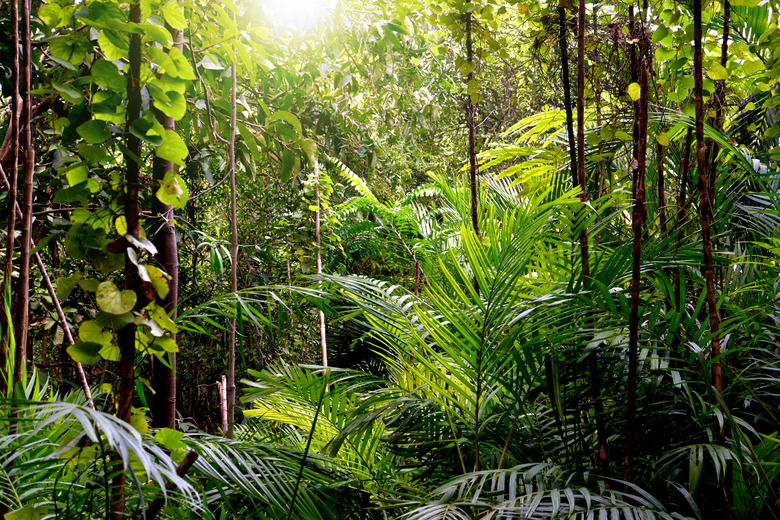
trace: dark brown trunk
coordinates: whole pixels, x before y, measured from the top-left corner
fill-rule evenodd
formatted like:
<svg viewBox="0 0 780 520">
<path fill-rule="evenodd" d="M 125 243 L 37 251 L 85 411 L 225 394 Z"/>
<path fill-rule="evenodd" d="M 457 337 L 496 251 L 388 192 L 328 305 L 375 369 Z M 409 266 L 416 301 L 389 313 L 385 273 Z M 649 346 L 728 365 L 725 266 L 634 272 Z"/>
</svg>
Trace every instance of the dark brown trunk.
<svg viewBox="0 0 780 520">
<path fill-rule="evenodd" d="M 579 181 L 577 165 L 577 156 L 573 125 L 573 119 L 569 74 L 568 51 L 568 44 L 566 34 L 566 13 L 564 5 L 560 3 L 558 7 L 559 29 L 559 38 L 558 40 L 561 59 L 562 80 L 564 95 L 564 107 L 566 115 L 566 125 L 569 148 L 570 165 L 573 185 L 575 187 L 579 186 Z"/>
<path fill-rule="evenodd" d="M 578 45 L 577 68 L 578 72 L 577 87 L 577 154 L 576 169 L 578 183 L 581 189 L 580 199 L 584 204 L 588 201 L 585 168 L 585 144 L 584 113 L 585 69 L 584 65 L 585 45 L 585 0 L 580 0 L 578 14 L 578 32 L 577 37 Z M 590 273 L 589 260 L 589 248 L 587 227 L 584 222 L 585 218 L 585 207 L 583 206 L 580 217 L 580 245 L 582 268 L 583 287 L 587 288 Z"/>
<path fill-rule="evenodd" d="M 128 97 L 125 132 L 127 150 L 123 157 L 126 169 L 125 180 L 124 206 L 127 230 L 134 238 L 140 238 L 139 206 L 138 201 L 140 164 L 136 161 L 141 157 L 141 140 L 129 131 L 130 126 L 140 115 L 142 105 L 140 79 L 142 54 L 141 34 L 131 32 L 129 46 L 129 67 L 127 87 Z M 132 323 L 118 330 L 118 344 L 120 351 L 120 360 L 118 364 L 119 385 L 117 401 L 117 418 L 130 423 L 135 379 L 134 365 L 136 348 L 136 326 Z M 125 501 L 124 492 L 125 472 L 120 469 L 112 482 L 110 507 L 112 520 L 120 520 L 124 519 Z M 125 264 L 125 289 L 136 290 L 139 280 L 137 267 L 127 256 Z M 141 23 L 141 3 L 137 0 L 130 6 L 129 21 L 133 23 Z M 115 456 L 114 460 L 118 467 L 122 464 L 120 456 Z"/>
<path fill-rule="evenodd" d="M 157 249 L 157 262 L 170 277 L 168 284 L 169 290 L 165 298 L 158 298 L 158 303 L 175 321 L 178 292 L 179 265 L 173 206 L 161 203 L 157 197 L 152 197 L 152 212 L 157 221 L 153 224 L 155 231 L 154 242 Z M 152 426 L 159 428 L 164 427 L 173 428 L 175 424 L 176 404 L 176 353 L 168 353 L 167 364 L 153 356 L 153 374 L 152 387 L 155 393 L 152 405 Z M 153 179 L 160 184 L 168 171 L 174 171 L 175 166 L 173 162 L 155 156 L 153 164 Z M 158 112 L 157 119 L 166 130 L 175 130 L 175 122 L 173 118 Z M 182 50 L 182 32 L 168 28 L 174 43 L 173 47 Z M 171 334 L 172 340 L 176 340 L 175 334 Z"/>
<path fill-rule="evenodd" d="M 466 107 L 467 113 L 468 141 L 469 175 L 471 214 L 472 226 L 477 236 L 481 236 L 481 232 L 479 224 L 478 199 L 477 167 L 476 156 L 476 105 L 472 100 L 470 94 L 467 94 L 467 103 Z M 466 14 L 466 41 L 467 61 L 470 66 L 474 64 L 472 34 L 472 14 L 470 12 Z M 471 83 L 474 79 L 474 72 L 471 70 L 467 76 L 467 85 Z"/>
<path fill-rule="evenodd" d="M 697 142 L 696 151 L 698 170 L 698 182 L 704 263 L 704 270 L 711 339 L 710 354 L 712 361 L 712 371 L 713 385 L 717 394 L 722 394 L 723 389 L 721 359 L 720 361 L 721 345 L 719 334 L 719 320 L 714 275 L 711 230 L 714 212 L 713 205 L 717 169 L 713 167 L 709 177 L 707 170 L 707 147 L 704 136 L 703 71 L 702 27 L 702 11 L 701 0 L 694 0 L 693 7 L 694 29 L 694 92 L 696 116 L 695 121 L 696 138 Z M 733 514 L 728 486 L 725 476 L 721 480 L 722 518 L 732 519 Z M 721 444 L 725 444 L 725 424 L 720 429 L 719 440 Z M 727 27 L 724 31 L 724 54 L 722 58 L 726 57 L 728 31 Z M 729 470 L 724 469 L 726 476 Z M 718 401 L 718 409 L 722 408 Z"/>
<path fill-rule="evenodd" d="M 31 35 L 30 21 L 31 15 L 31 0 L 21 0 L 21 33 L 22 57 L 20 65 L 20 90 L 22 97 L 22 104 L 19 122 L 20 135 L 19 142 L 23 165 L 22 206 L 21 235 L 18 275 L 14 297 L 14 328 L 16 345 L 14 379 L 14 384 L 22 379 L 22 373 L 26 358 L 32 360 L 28 347 L 30 271 L 30 242 L 32 238 L 32 208 L 35 155 L 32 136 L 32 97 L 30 93 L 32 80 Z"/>
<path fill-rule="evenodd" d="M 632 163 L 632 182 L 635 199 L 632 214 L 633 245 L 630 314 L 629 323 L 629 348 L 625 442 L 624 479 L 628 484 L 632 480 L 633 460 L 635 448 L 636 398 L 638 377 L 637 373 L 638 359 L 639 304 L 642 244 L 645 206 L 644 178 L 646 171 L 648 109 L 648 83 L 646 62 L 643 58 L 639 64 L 637 80 L 640 86 L 640 97 L 634 104 L 634 126 L 635 130 L 634 151 Z M 644 41 L 645 31 L 641 30 L 640 39 Z"/>
</svg>

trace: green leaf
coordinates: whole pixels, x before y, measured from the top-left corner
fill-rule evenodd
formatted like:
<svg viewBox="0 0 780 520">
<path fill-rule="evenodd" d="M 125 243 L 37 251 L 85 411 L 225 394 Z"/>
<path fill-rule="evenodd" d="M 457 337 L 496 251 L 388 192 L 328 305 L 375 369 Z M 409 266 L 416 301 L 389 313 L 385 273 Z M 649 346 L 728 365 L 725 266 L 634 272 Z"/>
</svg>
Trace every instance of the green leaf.
<svg viewBox="0 0 780 520">
<path fill-rule="evenodd" d="M 133 290 L 124 290 L 120 291 L 114 282 L 106 281 L 99 284 L 96 293 L 97 304 L 100 309 L 110 314 L 123 314 L 131 311 L 134 307 L 137 300 L 137 296 Z"/>
<path fill-rule="evenodd" d="M 68 85 L 60 85 L 52 81 L 52 87 L 56 90 L 69 102 L 75 104 L 79 103 L 83 98 L 82 92 Z"/>
<path fill-rule="evenodd" d="M 82 323 L 79 328 L 79 338 L 82 342 L 89 343 L 97 343 L 106 346 L 112 344 L 113 335 L 109 332 L 104 330 L 102 326 L 95 320 L 90 320 Z"/>
<path fill-rule="evenodd" d="M 190 63 L 177 48 L 173 47 L 169 51 L 168 55 L 173 61 L 176 67 L 178 79 L 186 80 L 195 80 L 196 78 Z"/>
<path fill-rule="evenodd" d="M 177 0 L 172 0 L 161 8 L 162 13 L 167 23 L 175 29 L 182 30 L 188 27 L 184 16 L 183 11 Z"/>
<path fill-rule="evenodd" d="M 309 166 L 313 168 L 317 160 L 318 150 L 317 145 L 315 141 L 310 139 L 301 139 L 301 147 L 306 154 L 309 162 Z"/>
<path fill-rule="evenodd" d="M 62 301 L 66 300 L 81 280 L 83 275 L 79 272 L 77 272 L 69 276 L 58 278 L 56 285 L 56 295 L 59 300 Z"/>
<path fill-rule="evenodd" d="M 656 138 L 658 143 L 662 146 L 669 146 L 670 142 L 670 138 L 666 132 L 661 132 Z"/>
<path fill-rule="evenodd" d="M 158 133 L 154 122 L 145 117 L 142 117 L 137 119 L 131 124 L 129 129 L 130 133 L 155 146 L 162 144 L 164 140 L 162 136 Z"/>
<path fill-rule="evenodd" d="M 150 312 L 150 318 L 162 328 L 174 334 L 178 332 L 178 328 L 174 322 L 170 318 L 164 308 L 158 305 L 153 301 L 147 308 Z"/>
<path fill-rule="evenodd" d="M 669 33 L 668 28 L 664 25 L 660 25 L 653 34 L 652 41 L 653 43 L 657 43 L 664 39 Z"/>
<path fill-rule="evenodd" d="M 148 54 L 152 61 L 159 66 L 159 72 L 167 74 L 175 78 L 178 74 L 178 68 L 169 54 L 158 48 L 153 46 L 148 48 Z"/>
<path fill-rule="evenodd" d="M 158 25 L 150 23 L 145 23 L 140 26 L 146 35 L 150 37 L 158 43 L 159 43 L 166 49 L 171 47 L 171 33 L 166 29 Z M 157 47 L 147 47 L 147 51 L 148 51 Z"/>
<path fill-rule="evenodd" d="M 155 98 L 155 107 L 168 116 L 176 120 L 180 120 L 186 114 L 187 110 L 186 100 L 182 95 L 175 91 L 169 91 L 165 93 L 168 100 L 164 100 Z"/>
<path fill-rule="evenodd" d="M 257 164 L 261 163 L 262 158 L 260 154 L 258 142 L 253 133 L 242 123 L 238 123 L 237 127 L 242 138 L 254 161 Z"/>
<path fill-rule="evenodd" d="M 745 60 L 742 66 L 744 71 L 746 75 L 752 75 L 757 73 L 763 70 L 764 66 L 763 62 L 759 59 L 754 59 L 752 60 Z"/>
<path fill-rule="evenodd" d="M 634 82 L 629 85 L 627 91 L 633 102 L 635 102 L 639 100 L 641 96 L 641 88 L 638 83 Z"/>
<path fill-rule="evenodd" d="M 62 8 L 56 4 L 47 4 L 39 7 L 37 15 L 45 24 L 51 28 L 55 27 L 60 23 Z"/>
<path fill-rule="evenodd" d="M 116 66 L 111 62 L 103 60 L 97 60 L 92 65 L 90 73 L 95 83 L 116 92 L 121 92 L 127 88 L 127 79 L 121 76 Z"/>
<path fill-rule="evenodd" d="M 48 511 L 45 507 L 28 504 L 22 508 L 6 514 L 4 515 L 5 520 L 40 520 L 48 515 Z"/>
<path fill-rule="evenodd" d="M 151 283 L 157 294 L 160 299 L 164 299 L 167 295 L 169 291 L 169 281 L 171 277 L 155 266 L 149 265 L 145 266 L 151 280 Z"/>
<path fill-rule="evenodd" d="M 171 450 L 175 450 L 186 445 L 182 442 L 183 432 L 167 428 L 162 428 L 156 433 L 154 438 L 156 442 Z"/>
<path fill-rule="evenodd" d="M 184 167 L 184 160 L 188 154 L 187 146 L 176 132 L 167 128 L 164 132 L 162 143 L 155 148 L 155 154 L 160 158 L 171 161 Z"/>
<path fill-rule="evenodd" d="M 707 76 L 714 80 L 724 80 L 728 79 L 728 72 L 726 68 L 719 63 L 713 63 L 711 69 L 707 72 Z"/>
<path fill-rule="evenodd" d="M 189 192 L 185 183 L 180 176 L 172 171 L 167 171 L 160 187 L 156 193 L 156 197 L 164 204 L 171 205 L 175 208 L 180 209 L 185 207 L 189 197 Z"/>
<path fill-rule="evenodd" d="M 106 127 L 106 123 L 104 121 L 90 120 L 80 125 L 77 129 L 77 133 L 89 144 L 99 144 L 105 141 L 110 135 Z"/>
<path fill-rule="evenodd" d="M 177 343 L 171 337 L 167 336 L 156 337 L 155 339 L 150 347 L 155 350 L 174 353 L 179 351 Z"/>
<path fill-rule="evenodd" d="M 66 349 L 68 353 L 74 361 L 87 365 L 91 365 L 96 363 L 101 360 L 100 352 L 103 348 L 103 345 L 99 343 L 86 343 L 81 341 L 77 341 Z"/>
<path fill-rule="evenodd" d="M 290 112 L 282 110 L 279 110 L 268 117 L 267 122 L 269 123 L 280 120 L 286 121 L 288 123 L 294 128 L 298 135 L 298 136 L 302 136 L 302 127 L 300 122 L 298 118 Z"/>
<path fill-rule="evenodd" d="M 126 58 L 129 52 L 129 36 L 125 33 L 119 33 L 109 30 L 100 30 L 98 37 L 98 43 L 105 58 L 110 61 L 114 61 Z"/>
</svg>

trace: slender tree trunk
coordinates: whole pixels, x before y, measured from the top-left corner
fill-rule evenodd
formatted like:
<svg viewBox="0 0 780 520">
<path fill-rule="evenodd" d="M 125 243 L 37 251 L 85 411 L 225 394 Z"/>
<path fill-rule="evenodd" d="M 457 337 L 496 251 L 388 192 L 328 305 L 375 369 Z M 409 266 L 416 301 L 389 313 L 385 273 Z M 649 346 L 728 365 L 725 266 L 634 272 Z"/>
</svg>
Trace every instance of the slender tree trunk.
<svg viewBox="0 0 780 520">
<path fill-rule="evenodd" d="M 19 35 L 19 23 L 18 0 L 11 0 L 11 39 L 12 51 L 11 68 L 12 72 L 11 109 L 8 131 L 10 138 L 10 154 L 12 158 L 9 171 L 11 178 L 8 196 L 9 204 L 6 232 L 6 256 L 4 268 L 4 283 L 13 288 L 13 280 L 12 276 L 14 269 L 13 257 L 15 240 L 16 219 L 15 204 L 17 199 L 20 125 L 19 114 L 21 110 L 19 91 L 20 76 Z M 8 359 L 10 344 L 10 334 L 3 334 L 0 340 L 0 371 L 8 369 L 7 378 L 12 382 L 16 368 L 8 365 Z M 6 312 L 1 312 L 3 329 L 10 330 L 10 324 L 6 323 Z M 0 377 L 0 389 L 5 389 L 5 379 Z M 15 309 L 12 302 L 12 316 Z"/>
<path fill-rule="evenodd" d="M 237 217 L 237 197 L 235 163 L 235 143 L 237 127 L 237 110 L 236 106 L 237 84 L 235 49 L 235 43 L 233 47 L 234 58 L 232 66 L 231 89 L 231 106 L 230 137 L 228 147 L 228 151 L 231 203 L 230 214 L 231 236 L 231 267 L 230 282 L 231 292 L 235 294 L 238 289 L 237 279 L 238 265 L 238 240 Z M 236 335 L 237 321 L 234 317 L 230 322 L 229 339 L 229 359 L 227 387 L 228 431 L 224 433 L 231 438 L 235 417 L 235 400 L 236 394 L 235 377 Z M 236 312 L 239 304 L 236 300 Z"/>
<path fill-rule="evenodd" d="M 558 7 L 559 27 L 559 38 L 558 40 L 561 59 L 562 80 L 564 95 L 564 107 L 566 115 L 566 127 L 568 136 L 570 164 L 573 186 L 575 187 L 579 186 L 579 179 L 577 165 L 577 151 L 574 134 L 570 83 L 569 76 L 568 44 L 566 34 L 566 13 L 564 5 L 560 3 Z"/>
<path fill-rule="evenodd" d="M 585 140 L 584 109 L 585 69 L 584 65 L 585 45 L 585 0 L 580 0 L 578 15 L 578 51 L 577 107 L 577 156 L 576 167 L 578 184 L 581 188 L 580 199 L 583 203 L 580 216 L 580 244 L 582 268 L 583 287 L 587 286 L 590 273 L 588 236 L 587 227 L 584 222 L 586 209 L 583 204 L 587 202 L 587 184 L 585 170 Z"/>
<path fill-rule="evenodd" d="M 666 201 L 665 184 L 664 171 L 665 149 L 660 143 L 656 143 L 656 158 L 657 180 L 658 199 L 660 226 L 662 235 L 667 235 L 667 216 Z"/>
<path fill-rule="evenodd" d="M 707 148 L 704 136 L 703 72 L 702 25 L 702 9 L 701 0 L 694 0 L 693 7 L 694 29 L 694 90 L 696 117 L 695 122 L 696 138 L 697 142 L 696 151 L 698 170 L 698 181 L 706 290 L 706 298 L 708 309 L 711 338 L 710 359 L 712 359 L 712 369 L 713 385 L 718 395 L 723 393 L 722 369 L 720 359 L 721 347 L 719 332 L 719 320 L 714 275 L 711 230 L 714 212 L 713 208 L 714 190 L 716 179 L 716 169 L 713 167 L 709 177 L 707 173 Z M 725 476 L 721 479 L 722 503 L 722 518 L 731 519 L 733 515 L 728 484 Z M 727 27 L 724 31 L 724 53 L 721 60 L 726 60 L 728 32 Z M 725 445 L 725 424 L 720 429 L 719 442 Z M 718 409 L 722 408 L 718 402 Z"/>
<path fill-rule="evenodd" d="M 467 103 L 466 107 L 467 113 L 468 141 L 469 176 L 472 226 L 477 236 L 481 236 L 481 232 L 479 222 L 478 199 L 477 167 L 476 156 L 476 105 L 473 101 L 470 94 L 467 94 Z M 474 65 L 472 33 L 472 12 L 466 13 L 466 39 L 467 61 L 470 66 Z M 469 86 L 474 79 L 474 73 L 472 69 L 467 76 L 467 83 Z"/>
<path fill-rule="evenodd" d="M 316 252 L 316 268 L 317 274 L 322 274 L 321 239 L 321 212 L 318 163 L 315 161 L 314 165 L 315 183 L 315 192 L 317 209 L 315 213 L 315 230 Z M 319 309 L 319 332 L 322 357 L 322 366 L 328 367 L 328 354 L 326 338 L 326 326 L 324 312 Z"/>
<path fill-rule="evenodd" d="M 578 14 L 578 55 L 577 66 L 578 70 L 577 91 L 577 159 L 576 164 L 578 181 L 581 188 L 580 199 L 584 204 L 588 200 L 586 175 L 585 170 L 585 150 L 584 105 L 585 69 L 584 64 L 586 27 L 585 23 L 586 5 L 585 0 L 580 0 Z M 591 380 L 591 394 L 593 399 L 596 424 L 597 442 L 597 455 L 600 468 L 603 474 L 607 474 L 609 470 L 609 464 L 606 435 L 604 426 L 603 409 L 600 392 L 600 383 L 597 354 L 594 350 L 588 358 L 588 367 Z M 583 274 L 583 287 L 587 289 L 590 275 L 588 233 L 587 228 L 584 224 L 586 207 L 582 206 L 581 215 L 580 245 Z M 598 194 L 598 181 L 597 177 L 595 190 Z"/>
<path fill-rule="evenodd" d="M 634 102 L 634 118 L 636 131 L 634 145 L 634 158 L 631 163 L 635 199 L 632 214 L 633 247 L 629 333 L 629 359 L 627 389 L 627 404 L 625 438 L 624 480 L 630 483 L 632 479 L 633 458 L 635 447 L 636 400 L 638 376 L 637 374 L 638 358 L 639 301 L 642 245 L 645 204 L 644 178 L 646 171 L 647 134 L 648 116 L 648 85 L 646 60 L 642 57 L 638 72 L 638 81 L 641 90 L 640 99 Z M 642 28 L 640 38 L 644 44 L 646 31 Z"/>
<path fill-rule="evenodd" d="M 598 71 L 600 67 L 600 54 L 597 48 L 593 56 L 596 71 L 594 72 L 593 77 L 597 125 L 600 129 L 603 123 L 602 114 L 602 89 Z M 596 177 L 594 181 L 594 199 L 598 199 L 604 194 L 605 188 L 605 163 L 603 158 L 600 158 L 596 170 Z M 598 4 L 593 4 L 593 30 L 595 34 L 598 29 Z M 598 247 L 599 237 L 597 233 L 594 239 L 594 247 Z"/>
<path fill-rule="evenodd" d="M 152 213 L 156 217 L 154 242 L 158 252 L 156 258 L 158 263 L 170 277 L 169 290 L 165 298 L 158 298 L 158 302 L 172 318 L 176 319 L 176 309 L 178 298 L 178 282 L 179 264 L 173 206 L 161 203 L 157 197 L 152 197 Z M 164 427 L 173 428 L 175 424 L 176 404 L 176 353 L 169 353 L 167 365 L 155 356 L 152 361 L 154 378 L 152 384 L 155 393 L 152 405 L 152 426 L 159 428 Z M 153 179 L 158 183 L 162 182 L 167 172 L 174 171 L 175 166 L 173 162 L 155 156 L 153 164 Z M 157 119 L 166 130 L 175 130 L 175 122 L 173 118 L 157 112 Z M 183 45 L 182 32 L 169 27 L 174 48 L 181 50 Z M 176 340 L 175 333 L 171 339 Z"/>
<path fill-rule="evenodd" d="M 20 91 L 22 98 L 22 105 L 19 120 L 20 137 L 19 142 L 23 166 L 22 204 L 21 237 L 18 276 L 14 298 L 15 361 L 13 383 L 21 381 L 26 358 L 32 360 L 31 352 L 28 347 L 30 271 L 30 243 L 32 235 L 32 208 L 35 153 L 32 136 L 32 96 L 30 95 L 32 79 L 31 34 L 30 20 L 31 16 L 31 0 L 21 0 L 21 31 L 22 56 L 20 67 Z"/>
<path fill-rule="evenodd" d="M 131 32 L 129 44 L 128 100 L 125 131 L 127 151 L 123 154 L 126 167 L 124 205 L 125 215 L 128 233 L 137 239 L 140 238 L 139 206 L 138 202 L 140 165 L 137 161 L 141 156 L 141 139 L 129 131 L 130 125 L 140 117 L 142 104 L 140 78 L 141 73 L 142 47 L 141 34 Z M 129 423 L 131 418 L 131 411 L 135 381 L 135 372 L 134 365 L 136 349 L 136 326 L 132 322 L 118 331 L 118 344 L 120 351 L 120 360 L 118 365 L 119 379 L 119 388 L 117 402 L 117 415 L 119 419 Z M 125 472 L 120 469 L 112 481 L 111 512 L 112 520 L 120 520 L 124 519 L 125 499 L 124 494 Z M 137 267 L 127 255 L 125 263 L 125 289 L 137 291 L 139 277 Z M 134 23 L 141 23 L 141 3 L 137 0 L 130 5 L 129 22 Z M 122 464 L 121 457 L 117 456 L 113 459 L 117 466 Z"/>
</svg>

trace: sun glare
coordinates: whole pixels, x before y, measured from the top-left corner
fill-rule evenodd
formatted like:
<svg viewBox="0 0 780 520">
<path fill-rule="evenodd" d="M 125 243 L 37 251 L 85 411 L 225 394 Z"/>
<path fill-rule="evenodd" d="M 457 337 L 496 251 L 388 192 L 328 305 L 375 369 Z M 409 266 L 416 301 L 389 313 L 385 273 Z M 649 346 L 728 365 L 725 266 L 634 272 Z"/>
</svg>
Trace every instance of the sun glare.
<svg viewBox="0 0 780 520">
<path fill-rule="evenodd" d="M 294 28 L 300 30 L 307 30 L 323 18 L 328 9 L 335 6 L 335 0 L 261 0 L 261 4 L 269 19 L 275 23 L 290 28 Z"/>
</svg>

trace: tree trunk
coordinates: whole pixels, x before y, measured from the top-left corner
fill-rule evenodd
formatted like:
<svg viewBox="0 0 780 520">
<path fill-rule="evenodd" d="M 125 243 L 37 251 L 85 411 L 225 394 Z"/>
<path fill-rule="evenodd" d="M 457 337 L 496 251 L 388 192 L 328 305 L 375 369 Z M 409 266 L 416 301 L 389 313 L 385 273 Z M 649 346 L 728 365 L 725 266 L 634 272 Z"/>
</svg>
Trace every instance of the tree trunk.
<svg viewBox="0 0 780 520">
<path fill-rule="evenodd" d="M 559 4 L 558 8 L 559 26 L 559 48 L 561 57 L 562 80 L 564 95 L 564 107 L 566 115 L 566 125 L 569 147 L 570 164 L 573 186 L 576 187 L 579 185 L 579 179 L 577 165 L 577 154 L 573 126 L 573 120 L 570 83 L 569 77 L 568 46 L 566 35 L 566 12 L 563 4 Z"/>
<path fill-rule="evenodd" d="M 129 58 L 128 99 L 125 131 L 127 151 L 123 154 L 126 167 L 124 204 L 127 232 L 137 239 L 140 238 L 139 207 L 138 202 L 140 164 L 137 162 L 141 156 L 141 143 L 140 138 L 132 134 L 129 130 L 131 124 L 140 117 L 142 103 L 140 82 L 142 53 L 141 34 L 131 32 L 128 53 Z M 134 376 L 136 325 L 132 323 L 118 330 L 118 343 L 120 351 L 120 358 L 118 369 L 120 381 L 117 402 L 117 415 L 119 419 L 129 423 L 131 418 L 131 411 L 135 381 Z M 125 472 L 121 469 L 112 481 L 111 500 L 111 520 L 121 520 L 125 517 L 124 513 L 125 505 L 124 494 Z M 137 290 L 139 277 L 137 268 L 127 255 L 125 263 L 125 290 Z M 129 21 L 133 23 L 141 23 L 141 3 L 137 0 L 130 6 Z M 121 457 L 117 456 L 113 459 L 118 466 L 122 464 Z"/>
<path fill-rule="evenodd" d="M 321 243 L 321 209 L 320 200 L 319 177 L 319 170 L 318 163 L 314 162 L 315 186 L 315 192 L 317 209 L 315 213 L 315 230 L 316 252 L 316 268 L 317 274 L 322 274 Z M 319 331 L 322 360 L 322 366 L 328 367 L 328 354 L 326 338 L 326 326 L 324 312 L 319 309 Z"/>
<path fill-rule="evenodd" d="M 18 125 L 20 131 L 19 144 L 23 166 L 22 204 L 21 236 L 18 275 L 14 297 L 14 304 L 15 362 L 13 384 L 21 381 L 26 359 L 32 359 L 31 351 L 28 347 L 29 311 L 30 267 L 30 243 L 32 236 L 32 216 L 33 182 L 35 159 L 35 153 L 32 136 L 32 97 L 30 93 L 32 87 L 31 29 L 30 25 L 31 11 L 31 0 L 21 0 L 21 24 L 20 31 L 21 35 L 22 57 L 20 65 L 19 87 L 22 98 L 22 104 Z M 12 213 L 14 204 L 11 200 Z"/>
<path fill-rule="evenodd" d="M 664 168 L 664 148 L 660 143 L 656 143 L 656 158 L 658 201 L 661 233 L 665 236 L 667 233 L 667 222 L 666 199 L 665 187 Z"/>
<path fill-rule="evenodd" d="M 20 75 L 19 66 L 20 62 L 19 49 L 19 23 L 18 0 L 11 0 L 11 38 L 12 52 L 11 69 L 12 73 L 11 102 L 11 110 L 7 137 L 4 141 L 10 141 L 10 153 L 12 160 L 9 168 L 10 184 L 8 196 L 9 205 L 6 232 L 6 261 L 4 267 L 4 283 L 13 287 L 13 281 L 12 274 L 14 269 L 13 256 L 15 241 L 16 218 L 15 203 L 17 199 L 19 151 L 19 139 L 20 135 L 19 126 L 20 121 L 19 114 L 21 110 L 19 91 Z M 16 366 L 9 366 L 10 334 L 3 334 L 0 340 L 0 370 L 8 370 L 7 377 L 9 381 L 13 380 Z M 7 323 L 6 312 L 1 312 L 3 330 L 10 330 L 10 324 Z M 0 378 L 0 389 L 5 389 L 5 378 Z M 14 310 L 12 300 L 12 320 Z"/>
<path fill-rule="evenodd" d="M 476 153 L 476 106 L 472 99 L 470 94 L 467 93 L 467 103 L 466 107 L 467 113 L 468 139 L 469 174 L 471 213 L 472 226 L 477 236 L 481 236 L 481 232 L 479 224 L 477 172 Z M 466 13 L 466 39 L 467 61 L 470 66 L 474 65 L 472 34 L 472 12 Z M 472 69 L 467 76 L 467 86 L 474 80 L 474 73 Z"/>
<path fill-rule="evenodd" d="M 237 84 L 236 68 L 237 64 L 235 46 L 233 46 L 234 59 L 232 64 L 231 85 L 231 95 L 230 100 L 231 106 L 230 135 L 228 147 L 228 154 L 231 202 L 230 215 L 231 237 L 231 265 L 230 282 L 231 292 L 235 295 L 238 289 L 237 279 L 238 265 L 238 240 L 237 217 L 237 197 L 235 163 L 235 143 L 237 127 L 237 110 L 236 106 Z M 236 335 L 237 321 L 234 317 L 230 320 L 229 337 L 229 349 L 227 390 L 228 430 L 225 434 L 232 439 L 232 434 L 235 417 L 235 399 L 236 395 L 235 376 L 235 365 Z M 238 310 L 238 303 L 236 299 L 236 315 Z"/>
<path fill-rule="evenodd" d="M 628 484 L 632 480 L 633 458 L 635 446 L 636 402 L 637 385 L 639 310 L 639 302 L 643 229 L 645 218 L 645 202 L 644 179 L 646 171 L 647 134 L 648 118 L 648 82 L 646 61 L 643 56 L 640 62 L 638 72 L 638 81 L 641 91 L 640 98 L 634 102 L 634 119 L 635 123 L 634 158 L 632 162 L 632 180 L 634 195 L 634 202 L 632 214 L 633 247 L 630 312 L 629 325 L 629 348 L 625 442 L 624 479 Z M 639 38 L 643 45 L 646 37 L 646 32 L 642 26 Z"/>
<path fill-rule="evenodd" d="M 703 72 L 702 25 L 702 11 L 701 0 L 694 0 L 693 7 L 694 29 L 694 91 L 696 115 L 695 126 L 697 143 L 696 151 L 698 170 L 698 182 L 704 265 L 704 273 L 706 288 L 706 299 L 708 308 L 711 339 L 710 358 L 712 362 L 713 385 L 717 394 L 722 394 L 723 388 L 721 360 L 720 362 L 721 346 L 719 331 L 719 319 L 717 307 L 717 297 L 715 290 L 711 230 L 714 212 L 713 206 L 716 171 L 714 164 L 709 177 L 707 170 L 707 148 L 704 136 Z M 730 495 L 725 476 L 721 479 L 722 503 L 722 517 L 729 519 L 733 517 Z M 725 423 L 720 429 L 719 442 L 725 445 Z M 724 53 L 722 60 L 726 58 L 728 29 L 724 29 Z M 723 410 L 718 401 L 718 409 Z M 729 471 L 724 468 L 724 475 Z"/>
<path fill-rule="evenodd" d="M 590 273 L 589 263 L 588 238 L 587 228 L 584 223 L 586 209 L 584 205 L 587 201 L 587 185 L 585 171 L 585 148 L 584 107 L 585 69 L 584 65 L 585 45 L 585 0 L 580 0 L 578 14 L 578 54 L 577 107 L 577 153 L 576 170 L 578 183 L 581 189 L 580 199 L 583 203 L 580 216 L 580 224 L 581 228 L 579 237 L 581 254 L 583 287 L 587 286 Z"/>
<path fill-rule="evenodd" d="M 152 197 L 152 211 L 156 221 L 153 225 L 155 230 L 154 242 L 158 252 L 156 256 L 157 262 L 170 277 L 169 290 L 165 298 L 158 298 L 158 303 L 175 321 L 178 296 L 179 265 L 173 207 L 162 203 L 157 197 Z M 167 365 L 155 356 L 153 358 L 153 374 L 152 387 L 155 393 L 152 405 L 152 426 L 159 428 L 164 427 L 173 428 L 175 424 L 176 404 L 176 353 L 169 353 Z M 168 171 L 174 171 L 174 163 L 155 156 L 153 164 L 153 179 L 160 184 Z M 175 130 L 175 122 L 173 118 L 157 112 L 157 119 L 166 130 Z M 182 49 L 182 32 L 169 28 L 174 48 Z M 171 334 L 172 340 L 176 340 L 175 334 Z"/>
</svg>

